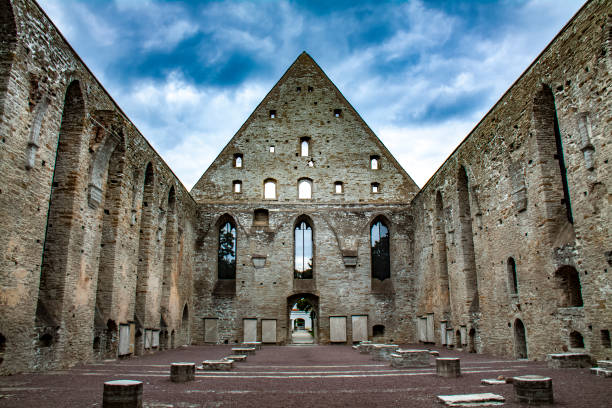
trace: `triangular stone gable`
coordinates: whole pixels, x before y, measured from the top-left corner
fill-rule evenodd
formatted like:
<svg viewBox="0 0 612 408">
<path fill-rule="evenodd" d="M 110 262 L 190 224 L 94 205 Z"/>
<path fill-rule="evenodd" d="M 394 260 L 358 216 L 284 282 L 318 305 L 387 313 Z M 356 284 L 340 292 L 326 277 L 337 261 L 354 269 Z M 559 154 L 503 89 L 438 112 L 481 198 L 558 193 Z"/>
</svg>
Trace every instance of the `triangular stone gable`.
<svg viewBox="0 0 612 408">
<path fill-rule="evenodd" d="M 309 202 L 317 203 L 338 202 L 363 202 L 408 203 L 418 191 L 418 187 L 336 87 L 311 57 L 305 52 L 298 57 L 245 122 L 192 189 L 191 194 L 198 202 L 257 201 L 264 199 L 264 181 L 271 178 L 276 182 L 277 202 L 304 202 L 298 198 L 298 180 L 305 178 L 311 180 L 313 187 L 312 197 Z M 300 145 L 303 138 L 309 138 L 309 156 L 301 156 Z M 370 161 L 372 157 L 378 157 L 379 169 L 371 170 Z M 235 167 L 235 155 L 241 155 L 242 167 Z M 339 181 L 342 185 L 342 193 L 338 194 L 335 185 Z M 234 183 L 241 183 L 240 193 L 234 191 Z M 372 184 L 378 184 L 378 192 L 372 192 Z"/>
</svg>

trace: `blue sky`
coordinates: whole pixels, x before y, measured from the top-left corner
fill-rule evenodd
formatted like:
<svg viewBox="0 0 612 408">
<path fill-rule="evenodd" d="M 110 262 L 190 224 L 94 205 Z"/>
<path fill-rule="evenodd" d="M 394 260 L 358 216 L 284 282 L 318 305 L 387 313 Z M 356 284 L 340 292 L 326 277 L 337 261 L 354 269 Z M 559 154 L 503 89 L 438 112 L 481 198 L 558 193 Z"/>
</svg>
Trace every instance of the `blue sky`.
<svg viewBox="0 0 612 408">
<path fill-rule="evenodd" d="M 562 0 L 406 1 L 172 1 L 150 0 L 38 0 L 41 5 L 112 96 L 189 190 L 301 51 L 308 51 L 417 183 L 422 186 L 458 144 L 582 5 L 581 1 Z"/>
</svg>

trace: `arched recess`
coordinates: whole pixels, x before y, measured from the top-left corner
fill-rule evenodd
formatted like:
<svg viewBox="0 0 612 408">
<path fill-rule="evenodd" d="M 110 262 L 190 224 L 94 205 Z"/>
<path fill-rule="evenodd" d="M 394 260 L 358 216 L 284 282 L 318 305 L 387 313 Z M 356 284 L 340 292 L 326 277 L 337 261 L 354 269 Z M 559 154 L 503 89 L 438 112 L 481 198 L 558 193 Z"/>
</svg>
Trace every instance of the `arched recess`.
<svg viewBox="0 0 612 408">
<path fill-rule="evenodd" d="M 377 216 L 372 222 L 370 228 L 371 265 L 371 278 L 382 281 L 391 277 L 390 271 L 391 267 L 390 254 L 390 240 L 389 223 L 384 216 Z"/>
<path fill-rule="evenodd" d="M 134 319 L 138 328 L 144 329 L 145 325 L 152 327 L 153 323 L 147 321 L 148 314 L 146 309 L 148 296 L 148 285 L 149 275 L 151 270 L 154 247 L 154 209 L 155 175 L 152 164 L 150 161 L 146 166 L 144 181 L 139 233 L 138 250 L 138 260 Z M 139 348 L 138 345 L 136 348 L 138 353 Z"/>
<path fill-rule="evenodd" d="M 527 342 L 526 331 L 525 327 L 523 323 L 520 319 L 516 319 L 514 323 L 514 333 L 515 351 L 515 355 L 517 359 L 524 359 L 528 358 L 527 347 Z"/>
<path fill-rule="evenodd" d="M 466 170 L 462 165 L 458 170 L 457 179 L 458 209 L 459 221 L 461 228 L 461 235 L 460 244 L 463 263 L 463 271 L 466 289 L 466 299 L 470 312 L 476 312 L 479 308 L 479 301 L 478 286 L 474 245 L 471 211 L 470 198 L 469 182 Z"/>
<path fill-rule="evenodd" d="M 445 312 L 450 312 L 450 290 L 447 259 L 446 234 L 446 229 L 444 216 L 443 203 L 441 192 L 438 190 L 436 194 L 435 211 L 435 240 L 437 259 L 440 298 L 440 302 Z"/>
<path fill-rule="evenodd" d="M 534 97 L 533 106 L 533 120 L 538 159 L 542 175 L 542 179 L 538 188 L 544 195 L 543 199 L 548 219 L 560 224 L 566 220 L 573 224 L 573 219 L 568 182 L 561 137 L 554 97 L 552 90 L 548 85 L 543 85 Z"/>
<path fill-rule="evenodd" d="M 518 294 L 518 283 L 516 267 L 516 263 L 513 257 L 509 257 L 507 261 L 507 266 L 508 286 L 510 294 Z"/>
<path fill-rule="evenodd" d="M 294 227 L 294 279 L 314 279 L 315 263 L 314 229 L 312 220 L 307 215 L 301 215 L 296 220 Z"/>
<path fill-rule="evenodd" d="M 191 341 L 190 338 L 190 322 L 189 315 L 188 306 L 189 305 L 185 304 L 182 314 L 181 325 L 182 340 L 184 345 L 189 345 Z"/>
<path fill-rule="evenodd" d="M 558 307 L 583 307 L 583 300 L 581 290 L 581 285 L 578 271 L 573 266 L 565 265 L 555 271 L 554 276 L 557 288 L 561 292 L 558 301 Z"/>
<path fill-rule="evenodd" d="M 78 250 L 82 244 L 70 239 L 74 220 L 79 211 L 75 199 L 78 193 L 79 169 L 79 154 L 83 140 L 85 112 L 85 103 L 79 81 L 74 80 L 68 87 L 66 92 L 54 167 L 43 253 L 36 314 L 36 326 L 40 337 L 46 337 L 38 343 L 48 347 L 56 341 L 57 330 L 62 320 L 66 278 L 70 254 L 70 250 Z"/>
<path fill-rule="evenodd" d="M 0 0 L 0 39 L 1 37 L 0 47 L 0 115 L 4 113 L 5 98 L 9 95 L 7 91 L 8 84 L 13 61 L 15 56 L 15 51 L 17 43 L 17 31 L 15 19 L 12 6 L 10 0 Z"/>
<path fill-rule="evenodd" d="M 122 192 L 124 185 L 123 177 L 125 166 L 125 149 L 123 135 L 120 133 L 115 136 L 118 141 L 106 164 L 107 173 L 103 180 L 105 184 L 103 191 L 104 197 L 102 203 L 102 225 L 95 305 L 95 323 L 96 335 L 100 338 L 108 357 L 116 355 L 116 348 L 117 342 L 112 340 L 119 333 L 110 329 L 108 323 L 112 310 L 116 272 L 122 268 L 124 264 L 117 261 L 117 241 L 118 229 L 123 215 Z"/>
<path fill-rule="evenodd" d="M 174 276 L 173 272 L 176 270 L 177 252 L 177 226 L 176 197 L 174 185 L 172 186 L 169 191 L 167 198 L 166 209 L 166 228 L 164 250 L 163 275 L 162 282 L 162 291 L 161 314 L 166 321 L 170 321 L 168 314 L 170 309 L 170 305 L 171 289 L 174 283 Z"/>
</svg>

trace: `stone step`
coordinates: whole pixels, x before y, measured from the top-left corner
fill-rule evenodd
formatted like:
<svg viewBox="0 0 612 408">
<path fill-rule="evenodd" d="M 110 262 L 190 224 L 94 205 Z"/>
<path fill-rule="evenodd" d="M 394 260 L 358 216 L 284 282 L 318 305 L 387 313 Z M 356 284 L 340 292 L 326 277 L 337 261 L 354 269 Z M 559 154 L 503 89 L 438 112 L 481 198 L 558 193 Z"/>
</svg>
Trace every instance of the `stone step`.
<svg viewBox="0 0 612 408">
<path fill-rule="evenodd" d="M 607 378 L 612 378 L 612 370 L 610 370 L 603 368 L 599 367 L 595 367 L 590 369 L 591 374 L 596 374 L 594 375 L 601 376 Z"/>
<path fill-rule="evenodd" d="M 452 407 L 472 407 L 476 406 L 480 407 L 493 406 L 499 406 L 504 404 L 505 400 L 503 396 L 491 393 L 482 393 L 478 394 L 470 394 L 448 395 L 437 396 L 438 399 L 446 405 Z"/>
<path fill-rule="evenodd" d="M 607 370 L 612 370 L 612 360 L 599 360 L 597 361 L 597 365 L 599 368 L 603 368 Z"/>
<path fill-rule="evenodd" d="M 261 350 L 262 346 L 262 342 L 244 342 L 240 344 L 240 347 L 247 348 L 256 348 L 256 350 Z"/>
</svg>

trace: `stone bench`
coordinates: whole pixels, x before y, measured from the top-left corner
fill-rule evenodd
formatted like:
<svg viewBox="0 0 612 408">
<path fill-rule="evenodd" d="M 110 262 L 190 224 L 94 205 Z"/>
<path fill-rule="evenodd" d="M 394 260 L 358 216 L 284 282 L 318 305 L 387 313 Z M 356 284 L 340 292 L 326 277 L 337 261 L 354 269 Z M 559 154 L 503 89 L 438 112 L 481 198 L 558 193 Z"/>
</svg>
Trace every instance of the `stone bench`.
<svg viewBox="0 0 612 408">
<path fill-rule="evenodd" d="M 397 368 L 420 367 L 425 367 L 430 366 L 430 355 L 429 351 L 425 350 L 408 350 L 398 349 L 390 355 L 391 361 L 391 367 Z"/>
<path fill-rule="evenodd" d="M 484 406 L 503 405 L 505 398 L 500 395 L 489 393 L 481 393 L 479 394 L 468 394 L 446 395 L 437 396 L 438 399 L 446 405 L 451 407 L 472 406 Z"/>
<path fill-rule="evenodd" d="M 512 382 L 514 386 L 515 395 L 519 403 L 525 403 L 530 405 L 549 404 L 553 404 L 552 378 L 536 375 L 525 375 L 514 377 Z"/>
<path fill-rule="evenodd" d="M 449 378 L 453 378 L 461 376 L 460 363 L 460 358 L 436 358 L 436 370 L 437 376 Z"/>
<path fill-rule="evenodd" d="M 255 355 L 256 353 L 256 348 L 254 347 L 236 347 L 231 349 L 233 354 L 244 355 L 251 355 L 249 354 Z"/>
<path fill-rule="evenodd" d="M 103 395 L 103 399 L 102 408 L 142 408 L 143 383 L 141 381 L 125 380 L 116 380 L 112 381 L 104 382 Z"/>
<path fill-rule="evenodd" d="M 375 344 L 373 343 L 360 343 L 357 347 L 360 354 L 369 354 Z"/>
<path fill-rule="evenodd" d="M 589 354 L 583 353 L 558 353 L 556 354 L 548 354 L 546 357 L 547 364 L 549 368 L 586 368 L 592 366 Z"/>
<path fill-rule="evenodd" d="M 378 344 L 372 346 L 370 350 L 370 354 L 373 360 L 378 361 L 387 361 L 391 359 L 390 355 L 398 349 L 398 345 Z"/>
<path fill-rule="evenodd" d="M 232 360 L 236 362 L 245 362 L 247 358 L 247 355 L 232 355 L 222 358 L 225 360 Z"/>
<path fill-rule="evenodd" d="M 234 360 L 204 360 L 202 364 L 201 369 L 207 371 L 229 371 L 233 369 L 234 365 Z"/>
<path fill-rule="evenodd" d="M 591 368 L 590 372 L 593 374 L 607 378 L 612 378 L 612 360 L 600 360 L 598 361 L 597 362 L 597 367 Z"/>
<path fill-rule="evenodd" d="M 257 350 L 261 350 L 262 346 L 262 342 L 244 342 L 240 344 L 240 347 L 245 348 L 254 348 Z"/>
<path fill-rule="evenodd" d="M 181 383 L 184 382 L 193 381 L 195 377 L 195 363 L 185 362 L 180 362 L 176 363 L 171 363 L 171 369 L 170 378 L 172 382 L 177 382 Z"/>
</svg>

